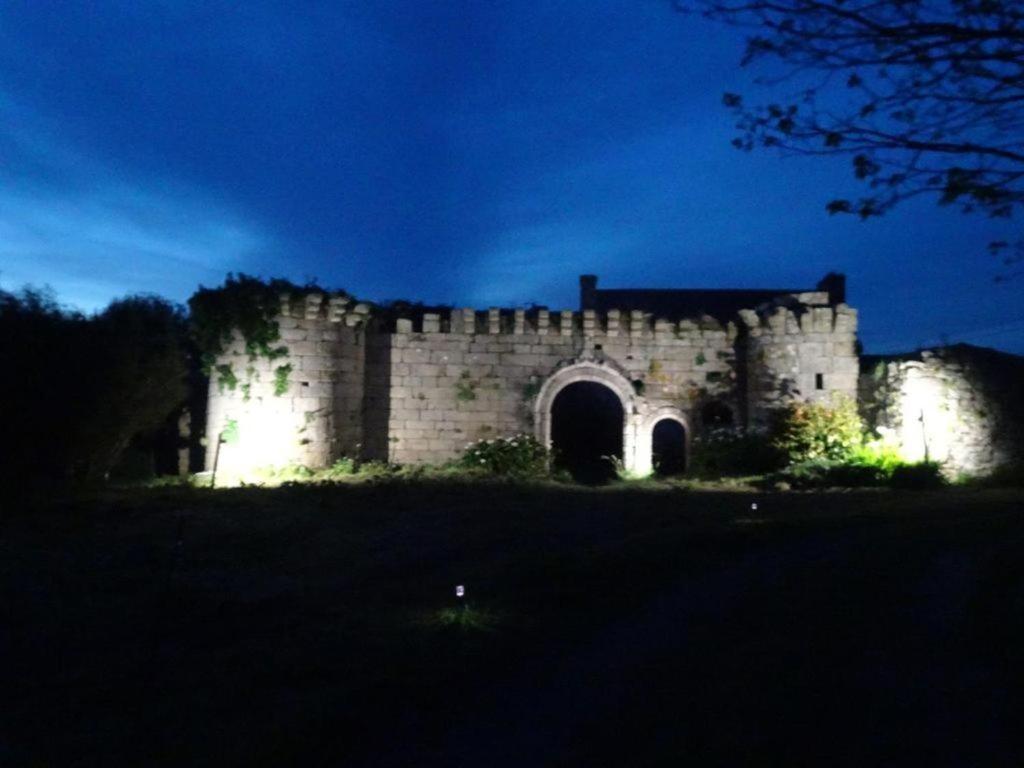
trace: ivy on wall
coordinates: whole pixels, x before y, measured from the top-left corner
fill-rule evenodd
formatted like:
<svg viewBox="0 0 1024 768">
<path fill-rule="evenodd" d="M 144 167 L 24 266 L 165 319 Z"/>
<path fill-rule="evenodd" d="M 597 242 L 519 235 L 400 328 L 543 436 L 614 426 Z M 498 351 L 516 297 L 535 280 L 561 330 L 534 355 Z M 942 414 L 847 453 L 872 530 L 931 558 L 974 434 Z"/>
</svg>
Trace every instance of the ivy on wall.
<svg viewBox="0 0 1024 768">
<path fill-rule="evenodd" d="M 283 279 L 265 280 L 240 273 L 236 275 L 229 273 L 223 285 L 216 288 L 201 288 L 189 299 L 191 333 L 198 348 L 203 374 L 215 377 L 220 391 L 237 389 L 240 383 L 238 375 L 229 363 L 218 363 L 218 358 L 226 352 L 236 332 L 240 335 L 250 362 L 263 358 L 272 363 L 288 356 L 288 347 L 280 343 L 280 329 L 276 318 L 280 311 L 280 295 L 285 292 L 295 297 L 322 290 L 314 284 L 300 286 Z M 293 366 L 288 364 L 275 367 L 274 393 L 282 396 L 288 389 L 288 378 Z M 255 368 L 250 364 L 246 369 L 246 381 L 242 384 L 244 397 L 248 399 L 251 381 L 255 376 Z"/>
</svg>

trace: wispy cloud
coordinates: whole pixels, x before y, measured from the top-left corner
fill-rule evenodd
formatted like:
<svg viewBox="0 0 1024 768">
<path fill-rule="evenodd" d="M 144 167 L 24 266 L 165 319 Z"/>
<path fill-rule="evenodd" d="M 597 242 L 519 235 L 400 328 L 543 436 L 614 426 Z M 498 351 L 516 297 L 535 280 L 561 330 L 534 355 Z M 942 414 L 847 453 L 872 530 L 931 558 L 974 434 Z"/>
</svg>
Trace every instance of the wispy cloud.
<svg viewBox="0 0 1024 768">
<path fill-rule="evenodd" d="M 63 302 L 89 311 L 105 305 L 112 296 L 136 292 L 157 292 L 179 301 L 189 296 L 199 282 L 218 282 L 226 271 L 245 269 L 246 260 L 268 247 L 268 238 L 254 224 L 206 192 L 170 180 L 131 178 L 120 168 L 101 164 L 63 144 L 49 130 L 46 120 L 0 94 L 0 119 L 6 127 L 0 157 L 0 285 L 8 290 L 28 283 L 51 285 Z"/>
</svg>

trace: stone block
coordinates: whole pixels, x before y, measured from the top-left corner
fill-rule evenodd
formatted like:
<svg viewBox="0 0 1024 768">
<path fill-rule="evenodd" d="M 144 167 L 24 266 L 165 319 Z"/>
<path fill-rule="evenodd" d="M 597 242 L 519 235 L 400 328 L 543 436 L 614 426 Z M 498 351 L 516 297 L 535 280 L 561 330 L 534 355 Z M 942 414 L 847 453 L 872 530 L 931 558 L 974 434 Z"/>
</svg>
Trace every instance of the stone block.
<svg viewBox="0 0 1024 768">
<path fill-rule="evenodd" d="M 644 314 L 641 310 L 631 310 L 629 320 L 630 325 L 629 330 L 630 337 L 634 338 L 638 338 L 642 337 L 646 328 L 646 324 Z"/>
<path fill-rule="evenodd" d="M 304 308 L 304 317 L 308 320 L 313 320 L 320 317 L 321 307 L 323 300 L 323 294 L 317 293 L 306 294 Z"/>
<path fill-rule="evenodd" d="M 560 312 L 560 324 L 559 322 L 560 335 L 565 336 L 571 336 L 574 329 L 574 313 L 570 310 L 564 310 Z"/>
<path fill-rule="evenodd" d="M 540 309 L 537 313 L 537 334 L 541 336 L 546 336 L 549 332 L 550 316 L 548 310 Z"/>
<path fill-rule="evenodd" d="M 612 309 L 607 312 L 607 316 L 606 320 L 607 324 L 606 335 L 613 338 L 619 335 L 621 324 L 621 311 L 617 309 Z"/>
<path fill-rule="evenodd" d="M 829 333 L 833 330 L 832 326 L 833 318 L 833 310 L 829 307 L 813 307 L 811 310 L 813 331 L 820 333 Z"/>
</svg>

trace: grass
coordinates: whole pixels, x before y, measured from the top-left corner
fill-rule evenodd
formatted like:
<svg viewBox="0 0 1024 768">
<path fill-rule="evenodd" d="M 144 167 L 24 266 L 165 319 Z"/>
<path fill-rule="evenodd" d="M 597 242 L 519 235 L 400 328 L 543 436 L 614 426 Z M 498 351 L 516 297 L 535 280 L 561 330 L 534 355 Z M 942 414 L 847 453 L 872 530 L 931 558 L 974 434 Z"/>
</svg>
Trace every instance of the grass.
<svg viewBox="0 0 1024 768">
<path fill-rule="evenodd" d="M 7 512 L 0 528 L 0 600 L 5 612 L 0 659 L 0 763 L 7 765 L 133 764 L 558 765 L 764 764 L 1019 764 L 1020 649 L 1024 636 L 1024 494 L 1019 490 L 952 488 L 937 492 L 762 493 L 678 484 L 624 483 L 597 489 L 554 484 L 388 478 L 377 482 L 217 490 L 174 487 L 126 490 Z M 455 605 L 454 585 L 464 583 L 472 607 Z"/>
</svg>

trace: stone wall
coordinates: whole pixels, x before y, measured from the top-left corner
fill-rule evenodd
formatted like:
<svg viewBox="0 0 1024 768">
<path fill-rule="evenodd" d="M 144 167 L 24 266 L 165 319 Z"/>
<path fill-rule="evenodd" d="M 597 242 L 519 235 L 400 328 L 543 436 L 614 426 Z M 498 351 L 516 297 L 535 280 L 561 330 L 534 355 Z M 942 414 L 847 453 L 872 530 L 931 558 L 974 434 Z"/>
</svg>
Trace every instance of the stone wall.
<svg viewBox="0 0 1024 768">
<path fill-rule="evenodd" d="M 229 365 L 238 383 L 227 387 L 215 372 L 210 381 L 206 433 L 206 468 L 212 471 L 215 461 L 225 477 L 247 474 L 254 468 L 299 464 L 312 467 L 326 466 L 338 456 L 358 453 L 363 437 L 363 407 L 365 372 L 365 321 L 369 310 L 366 304 L 353 305 L 347 298 L 312 294 L 296 302 L 283 295 L 281 311 L 277 320 L 286 354 L 272 361 L 262 357 L 250 358 L 238 334 L 217 361 L 217 366 Z M 279 379 L 278 369 L 287 365 L 287 377 Z"/>
<path fill-rule="evenodd" d="M 1024 358 L 966 345 L 958 345 L 899 356 L 865 358 L 860 383 L 860 405 L 867 424 L 896 446 L 904 458 L 911 461 L 931 460 L 942 463 L 950 473 L 987 474 L 1000 465 L 1024 461 Z"/>
<path fill-rule="evenodd" d="M 278 325 L 288 355 L 273 361 L 248 359 L 238 338 L 217 363 L 230 366 L 240 381 L 234 389 L 210 382 L 207 467 L 217 461 L 224 474 L 242 474 L 255 468 L 293 464 L 322 467 L 345 455 L 407 464 L 440 462 L 456 457 L 470 442 L 524 432 L 549 441 L 551 407 L 561 388 L 580 380 L 603 383 L 618 396 L 624 411 L 623 439 L 625 467 L 644 474 L 651 466 L 651 432 L 659 419 L 671 418 L 684 425 L 688 439 L 707 423 L 755 424 L 788 398 L 817 399 L 839 393 L 856 394 L 856 313 L 844 305 L 829 307 L 824 293 L 788 297 L 789 306 L 741 312 L 742 322 L 723 324 L 708 316 L 671 322 L 640 311 L 455 310 L 415 312 L 413 317 L 396 317 L 340 296 L 309 295 L 296 302 L 284 296 Z M 287 390 L 275 392 L 275 369 L 290 365 Z M 226 431 L 231 440 L 217 442 Z"/>
<path fill-rule="evenodd" d="M 829 403 L 840 395 L 854 400 L 857 395 L 859 361 L 856 336 L 857 328 L 857 311 L 842 303 L 836 306 L 802 303 L 795 306 L 766 307 L 762 311 L 744 310 L 739 313 L 748 335 L 746 380 L 749 424 L 765 427 L 773 410 L 792 400 Z M 822 302 L 827 298 L 811 295 L 810 299 Z"/>
<path fill-rule="evenodd" d="M 454 457 L 470 442 L 520 432 L 535 433 L 535 402 L 543 384 L 558 371 L 586 363 L 601 367 L 635 393 L 631 405 L 635 417 L 664 408 L 674 409 L 690 423 L 693 409 L 708 399 L 722 400 L 736 413 L 736 327 L 724 328 L 715 321 L 670 323 L 637 313 L 633 315 L 535 311 L 465 310 L 425 315 L 419 320 L 397 320 L 394 332 L 375 333 L 369 343 L 381 370 L 390 370 L 386 404 L 376 397 L 371 410 L 387 407 L 388 459 L 399 463 L 438 462 Z M 376 390 L 383 384 L 378 375 L 368 387 Z"/>
</svg>

